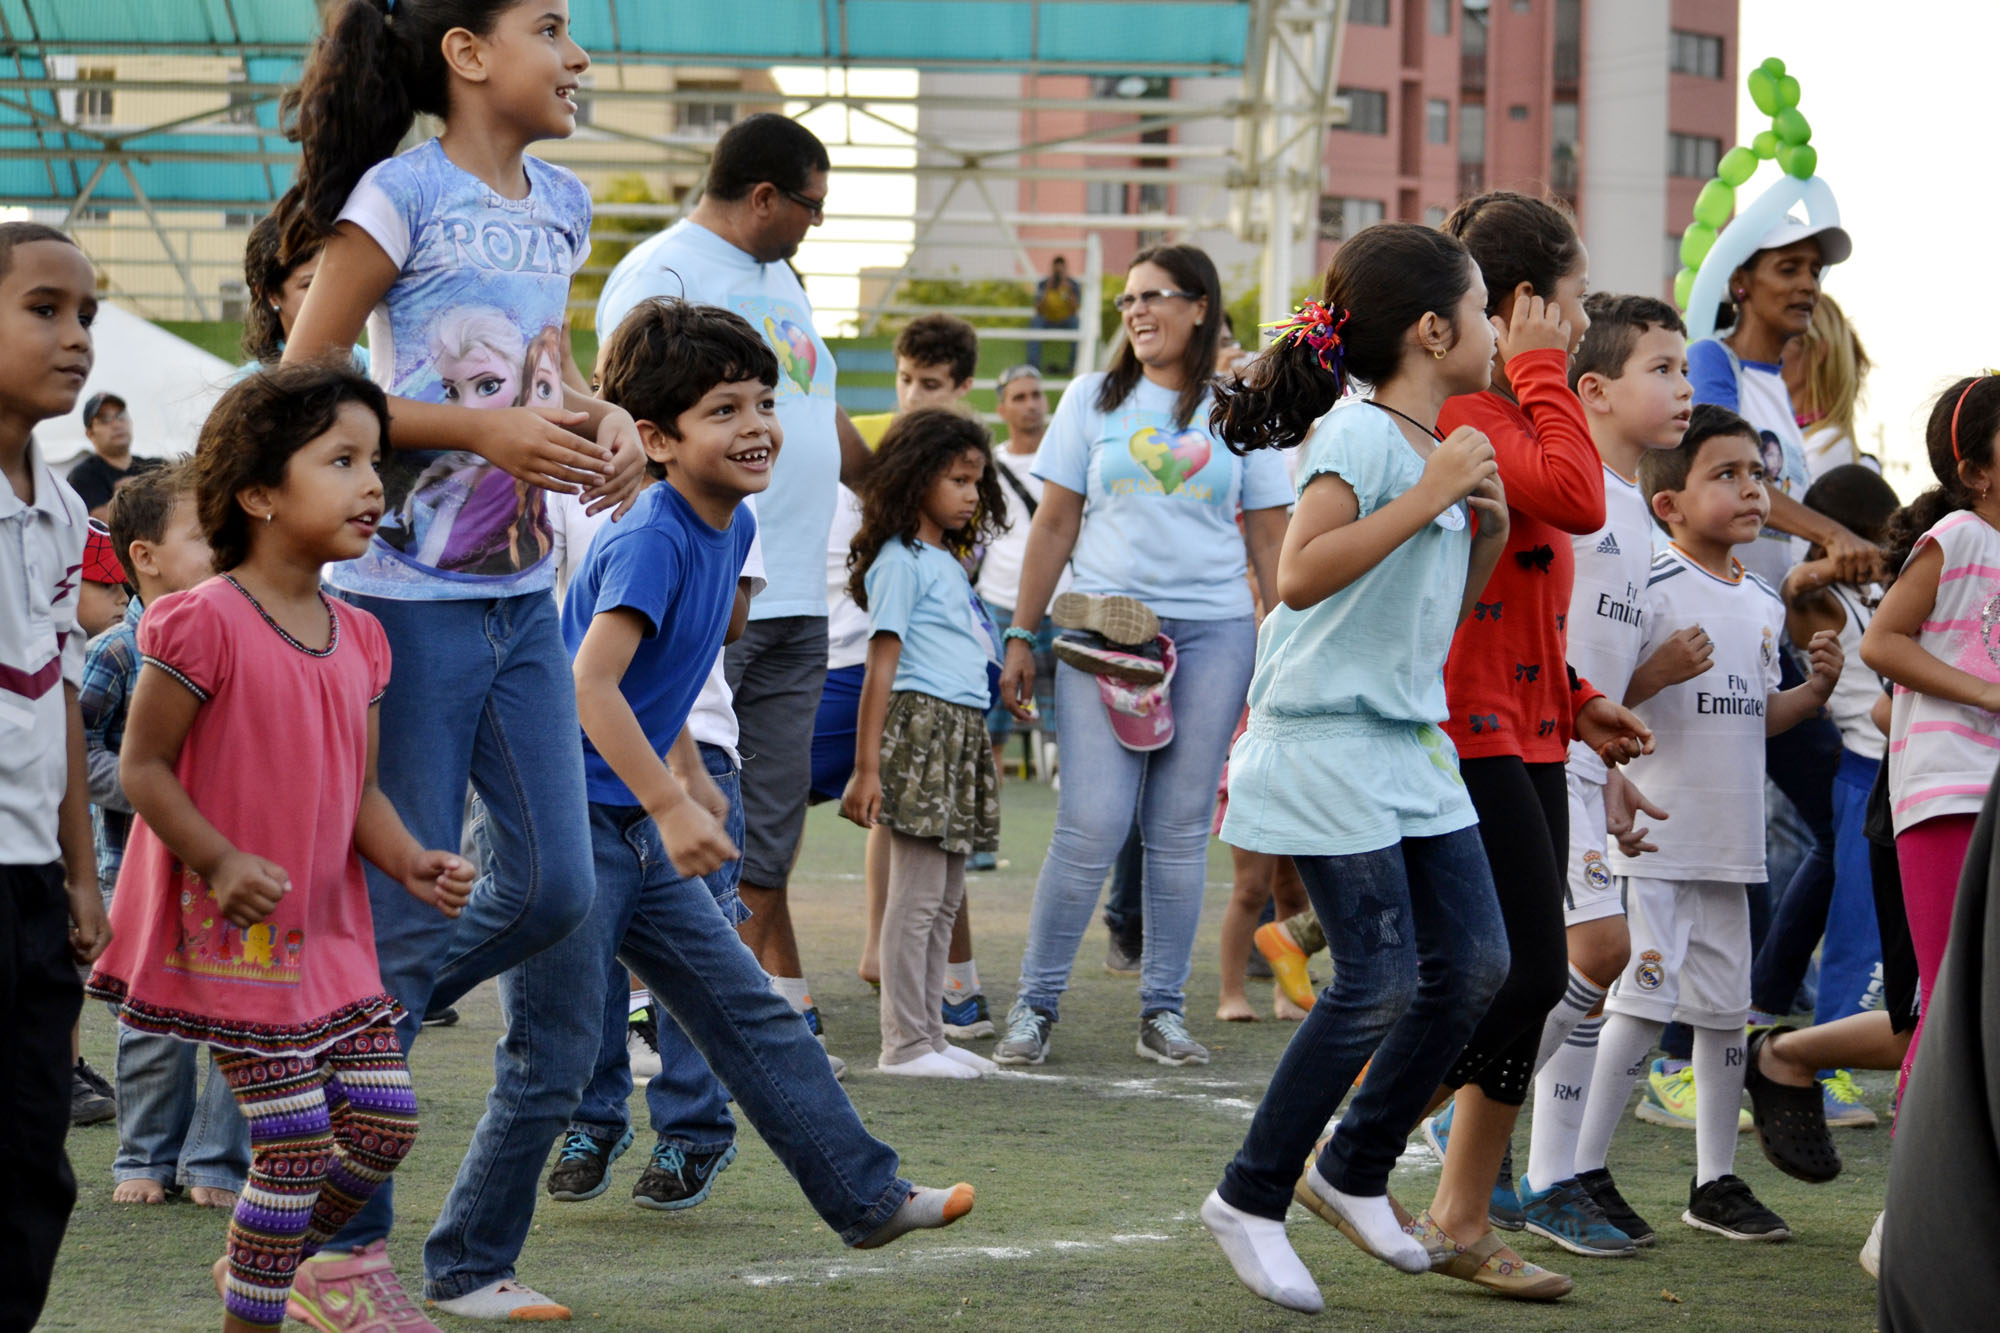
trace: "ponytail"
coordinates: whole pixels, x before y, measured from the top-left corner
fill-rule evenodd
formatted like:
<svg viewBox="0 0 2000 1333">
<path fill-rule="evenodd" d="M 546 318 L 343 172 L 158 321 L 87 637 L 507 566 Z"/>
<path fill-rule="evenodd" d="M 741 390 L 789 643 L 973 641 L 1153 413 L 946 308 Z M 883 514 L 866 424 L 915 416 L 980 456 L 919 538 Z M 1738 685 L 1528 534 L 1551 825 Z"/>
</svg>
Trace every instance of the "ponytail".
<svg viewBox="0 0 2000 1333">
<path fill-rule="evenodd" d="M 1892 578 L 1901 572 L 1922 536 L 1951 513 L 1973 507 L 1977 498 L 1959 475 L 1960 462 L 1989 469 L 1995 461 L 1994 440 L 2000 433 L 2000 376 L 1989 374 L 1961 378 L 1946 388 L 1935 401 L 1926 426 L 1926 451 L 1938 484 L 1890 518 L 1883 540 L 1889 552 L 1888 565 Z"/>
</svg>

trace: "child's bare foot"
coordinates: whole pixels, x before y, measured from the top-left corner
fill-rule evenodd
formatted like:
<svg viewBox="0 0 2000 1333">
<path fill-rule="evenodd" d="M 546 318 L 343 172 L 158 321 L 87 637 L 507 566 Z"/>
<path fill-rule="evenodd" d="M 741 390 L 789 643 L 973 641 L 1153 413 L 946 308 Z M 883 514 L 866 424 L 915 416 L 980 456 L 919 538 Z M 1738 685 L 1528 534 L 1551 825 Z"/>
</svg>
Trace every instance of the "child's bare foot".
<svg viewBox="0 0 2000 1333">
<path fill-rule="evenodd" d="M 227 1279 L 229 1272 L 229 1259 L 226 1254 L 217 1260 L 212 1267 L 212 1276 L 219 1296 L 226 1296 Z"/>
<path fill-rule="evenodd" d="M 127 1204 L 162 1204 L 166 1197 L 164 1186 L 159 1182 L 150 1178 L 136 1177 L 120 1181 L 114 1189 L 112 1199 L 114 1203 Z"/>
<path fill-rule="evenodd" d="M 189 1195 L 192 1202 L 201 1207 L 220 1209 L 233 1209 L 237 1201 L 237 1193 L 215 1187 L 201 1186 L 192 1186 L 189 1190 Z"/>
<path fill-rule="evenodd" d="M 1244 996 L 1224 996 L 1220 1001 L 1216 1015 L 1218 1021 L 1229 1022 L 1253 1022 L 1258 1021 L 1256 1013 Z"/>
<path fill-rule="evenodd" d="M 1280 1021 L 1301 1022 L 1310 1012 L 1295 1005 L 1282 987 L 1273 987 L 1273 1005 L 1274 1017 Z"/>
</svg>

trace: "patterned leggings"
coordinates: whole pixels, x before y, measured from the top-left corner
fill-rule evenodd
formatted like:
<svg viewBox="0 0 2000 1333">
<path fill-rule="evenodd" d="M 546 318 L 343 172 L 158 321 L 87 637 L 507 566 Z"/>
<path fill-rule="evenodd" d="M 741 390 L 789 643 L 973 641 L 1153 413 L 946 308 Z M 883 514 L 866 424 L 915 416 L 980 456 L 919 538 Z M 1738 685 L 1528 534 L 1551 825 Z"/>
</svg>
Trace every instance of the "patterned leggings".
<svg viewBox="0 0 2000 1333">
<path fill-rule="evenodd" d="M 313 1055 L 248 1054 L 215 1049 L 215 1060 L 248 1123 L 253 1162 L 229 1226 L 229 1273 L 224 1300 L 228 1313 L 244 1322 L 275 1327 L 282 1323 L 296 1268 L 345 1225 L 408 1153 L 416 1133 L 416 1104 L 405 1063 L 392 1026 L 385 1018 Z"/>
</svg>

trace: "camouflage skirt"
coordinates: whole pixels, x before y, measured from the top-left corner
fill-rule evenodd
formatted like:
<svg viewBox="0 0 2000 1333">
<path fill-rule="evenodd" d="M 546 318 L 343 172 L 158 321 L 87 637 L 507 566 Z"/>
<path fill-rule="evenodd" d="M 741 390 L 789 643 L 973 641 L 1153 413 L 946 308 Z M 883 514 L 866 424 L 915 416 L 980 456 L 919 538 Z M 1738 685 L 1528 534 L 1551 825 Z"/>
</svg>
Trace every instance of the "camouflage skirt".
<svg viewBox="0 0 2000 1333">
<path fill-rule="evenodd" d="M 983 710 L 948 702 L 921 692 L 902 691 L 891 694 L 882 738 L 880 768 L 883 791 L 880 821 L 902 834 L 939 842 L 945 852 L 958 854 L 997 850 L 999 826 L 998 779 Z"/>
</svg>

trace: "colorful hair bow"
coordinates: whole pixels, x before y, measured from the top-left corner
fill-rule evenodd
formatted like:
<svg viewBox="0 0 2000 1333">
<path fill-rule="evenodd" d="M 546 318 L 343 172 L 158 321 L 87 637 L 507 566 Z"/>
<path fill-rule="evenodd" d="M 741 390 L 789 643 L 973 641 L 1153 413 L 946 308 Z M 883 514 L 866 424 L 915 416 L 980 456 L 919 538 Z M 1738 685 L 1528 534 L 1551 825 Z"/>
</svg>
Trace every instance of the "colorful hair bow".
<svg viewBox="0 0 2000 1333">
<path fill-rule="evenodd" d="M 1303 343 L 1315 352 L 1322 369 L 1333 373 L 1342 355 L 1343 343 L 1340 332 L 1350 315 L 1348 311 L 1336 308 L 1330 309 L 1315 300 L 1308 299 L 1291 318 L 1264 327 L 1271 329 L 1274 341 L 1294 341 Z"/>
</svg>

